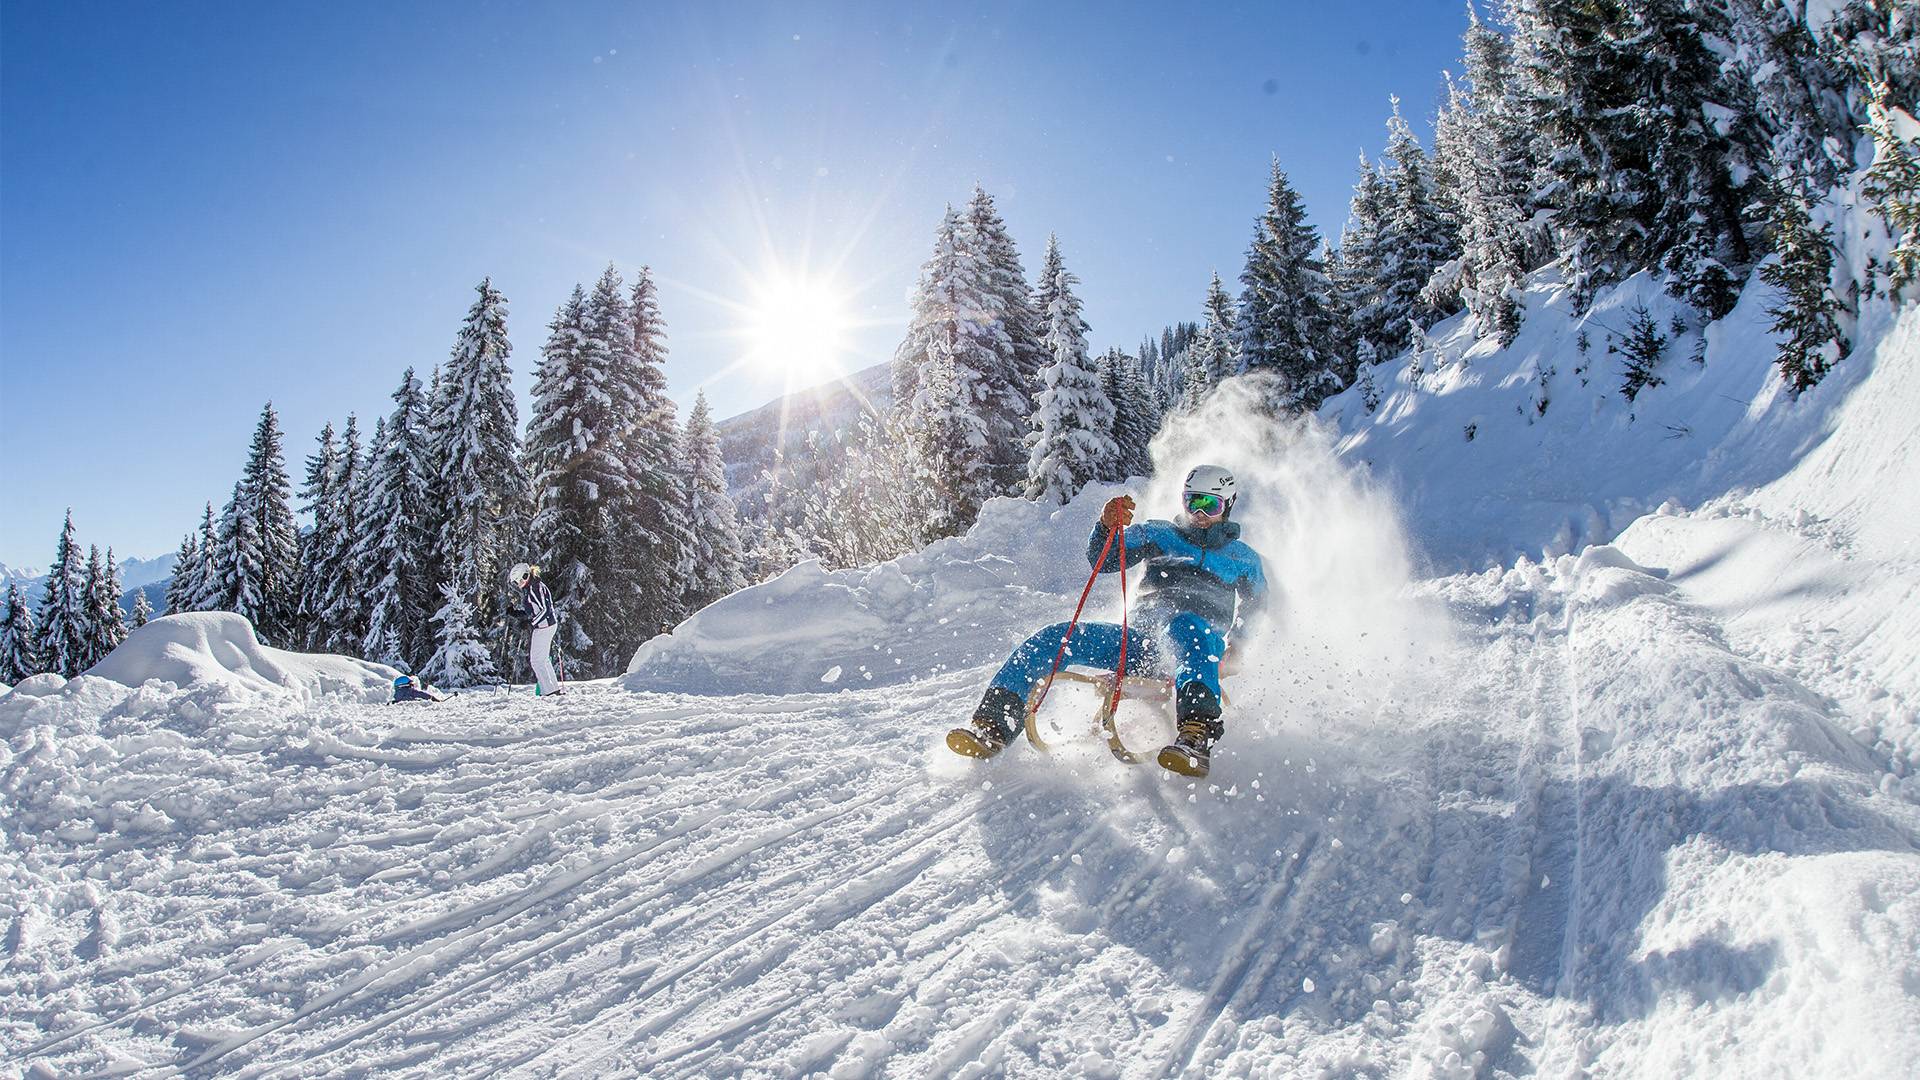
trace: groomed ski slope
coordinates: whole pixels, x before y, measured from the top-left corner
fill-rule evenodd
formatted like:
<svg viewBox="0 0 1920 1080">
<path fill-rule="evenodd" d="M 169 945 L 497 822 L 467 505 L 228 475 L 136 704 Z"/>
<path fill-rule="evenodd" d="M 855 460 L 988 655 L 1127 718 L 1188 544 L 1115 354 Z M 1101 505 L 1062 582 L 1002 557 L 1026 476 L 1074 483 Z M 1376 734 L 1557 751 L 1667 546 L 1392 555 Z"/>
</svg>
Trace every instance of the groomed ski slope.
<svg viewBox="0 0 1920 1080">
<path fill-rule="evenodd" d="M 1767 358 L 1732 348 L 1643 395 L 1630 422 L 1605 400 L 1559 395 L 1581 430 L 1485 420 L 1469 445 L 1454 417 L 1504 411 L 1522 355 L 1448 356 L 1443 326 L 1420 375 L 1399 364 L 1375 413 L 1336 398 L 1313 430 L 1280 430 L 1247 417 L 1230 394 L 1155 445 L 1163 476 L 1202 456 L 1240 472 L 1246 530 L 1286 589 L 1282 615 L 1229 684 L 1229 733 L 1205 782 L 1115 763 L 1097 743 L 962 762 L 940 745 L 1014 641 L 1072 609 L 1102 488 L 1057 511 L 1004 499 L 971 534 L 881 567 L 828 574 L 809 566 L 725 600 L 639 652 L 630 674 L 541 701 L 523 689 L 470 691 L 441 706 L 381 705 L 384 669 L 261 649 L 239 619 L 205 614 L 156 621 L 89 677 L 33 679 L 0 698 L 5 850 L 0 862 L 0 1068 L 9 1076 L 369 1077 L 1909 1077 L 1920 1052 L 1920 780 L 1913 776 L 1920 611 L 1912 536 L 1920 319 L 1911 311 L 1800 403 L 1768 397 Z M 1646 417 L 1727 390 L 1745 401 L 1690 459 L 1742 446 L 1739 483 L 1672 468 Z M 1165 480 L 1135 489 L 1149 513 L 1172 505 Z M 1166 734 L 1137 712 L 1126 729 L 1143 746 Z M 1070 724 L 1087 703 L 1061 692 L 1056 716 Z M 1567 331 L 1544 307 L 1529 332 Z"/>
</svg>

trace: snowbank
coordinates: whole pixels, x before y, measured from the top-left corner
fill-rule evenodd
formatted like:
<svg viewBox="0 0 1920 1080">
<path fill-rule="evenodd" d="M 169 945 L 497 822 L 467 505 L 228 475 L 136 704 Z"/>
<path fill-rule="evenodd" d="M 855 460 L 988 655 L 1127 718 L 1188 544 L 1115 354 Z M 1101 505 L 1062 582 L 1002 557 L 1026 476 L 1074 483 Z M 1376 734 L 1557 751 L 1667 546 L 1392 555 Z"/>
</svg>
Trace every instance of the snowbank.
<svg viewBox="0 0 1920 1080">
<path fill-rule="evenodd" d="M 1694 508 L 1733 489 L 1755 489 L 1782 477 L 1831 435 L 1834 414 L 1875 367 L 1865 352 L 1839 364 L 1821 385 L 1795 399 L 1777 374 L 1770 314 L 1778 294 L 1755 275 L 1728 317 L 1702 329 L 1695 313 L 1644 272 L 1599 295 L 1587 312 L 1576 312 L 1570 292 L 1549 269 L 1533 276 L 1523 328 L 1509 348 L 1479 338 L 1464 312 L 1432 328 L 1423 347 L 1372 370 L 1377 407 L 1367 410 L 1367 387 L 1354 387 L 1328 400 L 1319 416 L 1336 427 L 1343 456 L 1366 465 L 1400 494 L 1412 532 L 1439 571 L 1457 571 L 1557 556 L 1610 540 L 1633 521 L 1669 501 Z M 1642 312 L 1667 340 L 1653 373 L 1661 382 L 1642 388 L 1630 402 L 1623 392 L 1625 337 Z M 1912 349 L 1913 338 L 1895 334 L 1881 351 Z"/>
<path fill-rule="evenodd" d="M 1920 460 L 1912 451 L 1920 445 L 1920 307 L 1909 307 L 1896 318 L 1878 308 L 1866 334 L 1873 345 L 1859 350 L 1837 371 L 1838 385 L 1821 384 L 1802 399 L 1802 404 L 1825 413 L 1803 456 L 1779 480 L 1754 493 L 1752 501 L 1774 515 L 1796 520 L 1811 517 L 1845 543 L 1866 545 L 1877 555 L 1909 563 L 1920 562 Z"/>
<path fill-rule="evenodd" d="M 303 698 L 342 693 L 366 702 L 386 701 L 398 672 L 383 665 L 332 655 L 294 653 L 262 645 L 245 617 L 225 612 L 198 612 L 161 617 L 132 632 L 124 643 L 86 673 L 136 688 L 152 679 L 182 687 L 222 682 L 266 694 L 289 692 Z"/>
<path fill-rule="evenodd" d="M 714 693 L 790 693 L 892 685 L 997 661 L 1036 626 L 1072 615 L 1072 598 L 1087 576 L 1084 542 L 1102 503 L 1123 488 L 1095 484 L 1066 507 L 1052 508 L 1017 499 L 991 499 L 970 533 L 876 566 L 828 572 L 815 561 L 795 566 L 778 578 L 716 601 L 674 630 L 644 643 L 631 660 L 625 682 L 630 689 Z"/>
</svg>

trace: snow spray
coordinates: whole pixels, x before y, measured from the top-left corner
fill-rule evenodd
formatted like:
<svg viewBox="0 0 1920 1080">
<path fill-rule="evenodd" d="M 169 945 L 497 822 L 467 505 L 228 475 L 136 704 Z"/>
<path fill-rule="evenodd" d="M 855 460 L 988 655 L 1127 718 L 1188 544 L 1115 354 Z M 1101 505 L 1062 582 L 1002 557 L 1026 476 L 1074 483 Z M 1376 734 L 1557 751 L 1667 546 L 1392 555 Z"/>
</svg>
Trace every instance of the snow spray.
<svg viewBox="0 0 1920 1080">
<path fill-rule="evenodd" d="M 1336 455 L 1331 433 L 1311 417 L 1276 415 L 1268 405 L 1276 390 L 1272 378 L 1250 374 L 1225 381 L 1193 413 L 1171 417 L 1150 446 L 1156 471 L 1141 506 L 1147 514 L 1178 505 L 1182 480 L 1191 467 L 1204 463 L 1222 464 L 1235 474 L 1237 498 L 1232 517 L 1243 526 L 1242 538 L 1262 554 L 1273 597 L 1261 622 L 1244 629 L 1243 672 L 1225 688 L 1245 733 L 1256 719 L 1271 735 L 1299 720 L 1316 728 L 1345 716 L 1358 720 L 1388 698 L 1405 694 L 1404 678 L 1426 669 L 1448 635 L 1446 617 L 1412 593 L 1414 557 L 1395 501 L 1363 468 Z"/>
</svg>

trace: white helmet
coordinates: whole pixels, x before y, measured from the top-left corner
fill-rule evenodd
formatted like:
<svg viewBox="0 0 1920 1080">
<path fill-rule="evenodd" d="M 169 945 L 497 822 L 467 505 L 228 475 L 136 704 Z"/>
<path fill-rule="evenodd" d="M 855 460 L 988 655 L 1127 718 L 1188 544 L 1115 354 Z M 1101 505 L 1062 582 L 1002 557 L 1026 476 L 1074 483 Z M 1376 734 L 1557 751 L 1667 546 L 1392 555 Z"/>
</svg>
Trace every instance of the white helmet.
<svg viewBox="0 0 1920 1080">
<path fill-rule="evenodd" d="M 523 562 L 514 565 L 509 572 L 509 579 L 512 584 L 519 587 L 525 587 L 533 575 L 537 572 L 535 567 Z"/>
<path fill-rule="evenodd" d="M 1226 468 L 1215 465 L 1201 465 L 1188 472 L 1183 488 L 1182 505 L 1191 512 L 1190 500 L 1193 495 L 1210 495 L 1220 500 L 1224 513 L 1230 513 L 1236 498 L 1234 477 Z"/>
</svg>

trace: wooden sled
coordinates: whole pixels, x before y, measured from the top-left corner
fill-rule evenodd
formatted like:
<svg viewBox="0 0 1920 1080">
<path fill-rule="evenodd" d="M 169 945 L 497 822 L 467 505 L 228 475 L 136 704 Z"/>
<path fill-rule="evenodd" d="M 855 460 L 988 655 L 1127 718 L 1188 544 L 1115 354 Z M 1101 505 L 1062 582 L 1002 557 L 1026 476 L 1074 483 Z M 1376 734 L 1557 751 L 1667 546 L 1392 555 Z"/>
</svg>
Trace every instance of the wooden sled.
<svg viewBox="0 0 1920 1080">
<path fill-rule="evenodd" d="M 1125 676 L 1118 699 L 1114 693 L 1114 673 L 1096 672 L 1073 668 L 1062 668 L 1054 679 L 1091 684 L 1099 695 L 1098 728 L 1113 756 L 1125 764 L 1140 764 L 1152 759 L 1151 752 L 1143 754 L 1133 752 L 1124 745 L 1116 729 L 1114 715 L 1119 699 L 1149 701 L 1160 705 L 1171 713 L 1173 698 L 1172 679 L 1156 677 Z M 1037 718 L 1043 687 L 1037 687 L 1028 695 L 1025 711 L 1025 731 L 1030 742 L 1041 751 L 1050 750 L 1073 739 L 1050 743 L 1043 738 Z"/>
</svg>

